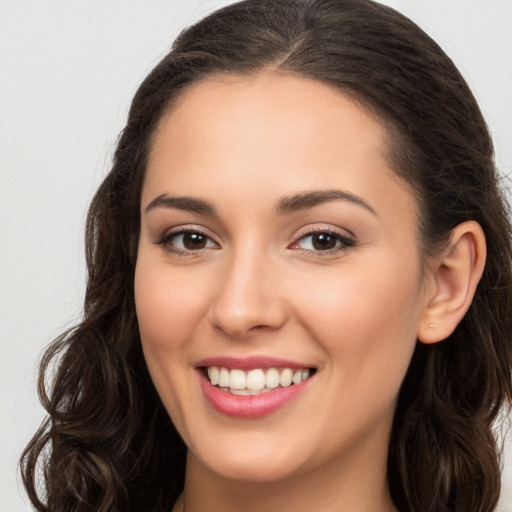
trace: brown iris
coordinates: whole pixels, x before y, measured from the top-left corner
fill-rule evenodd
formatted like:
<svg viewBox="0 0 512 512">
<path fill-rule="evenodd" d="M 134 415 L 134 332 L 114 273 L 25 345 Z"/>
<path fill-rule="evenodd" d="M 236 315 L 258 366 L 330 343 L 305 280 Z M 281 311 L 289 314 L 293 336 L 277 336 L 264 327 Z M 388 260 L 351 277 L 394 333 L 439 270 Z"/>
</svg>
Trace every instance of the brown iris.
<svg viewBox="0 0 512 512">
<path fill-rule="evenodd" d="M 327 233 L 312 234 L 312 244 L 315 250 L 327 250 L 332 249 L 336 247 L 337 240 L 337 236 Z"/>
<path fill-rule="evenodd" d="M 183 233 L 183 246 L 188 250 L 196 250 L 201 249 L 206 247 L 207 242 L 208 238 L 204 235 L 200 233 L 196 232 L 191 232 L 187 233 Z"/>
</svg>

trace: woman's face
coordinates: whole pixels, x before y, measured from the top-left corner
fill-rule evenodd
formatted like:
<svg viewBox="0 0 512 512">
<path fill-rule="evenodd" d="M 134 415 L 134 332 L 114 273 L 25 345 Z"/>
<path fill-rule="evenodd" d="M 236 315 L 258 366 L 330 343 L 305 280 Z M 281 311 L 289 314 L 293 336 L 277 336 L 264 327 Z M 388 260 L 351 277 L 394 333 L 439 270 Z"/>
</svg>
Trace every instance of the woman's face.
<svg viewBox="0 0 512 512">
<path fill-rule="evenodd" d="M 157 391 L 197 465 L 224 477 L 256 481 L 275 480 L 322 467 L 367 470 L 385 459 L 396 399 L 416 342 L 417 331 L 428 301 L 422 276 L 415 199 L 388 166 L 384 129 L 366 110 L 346 96 L 317 81 L 268 73 L 255 77 L 215 77 L 191 87 L 160 123 L 149 160 L 141 201 L 141 232 L 135 280 L 136 306 L 145 358 Z"/>
</svg>

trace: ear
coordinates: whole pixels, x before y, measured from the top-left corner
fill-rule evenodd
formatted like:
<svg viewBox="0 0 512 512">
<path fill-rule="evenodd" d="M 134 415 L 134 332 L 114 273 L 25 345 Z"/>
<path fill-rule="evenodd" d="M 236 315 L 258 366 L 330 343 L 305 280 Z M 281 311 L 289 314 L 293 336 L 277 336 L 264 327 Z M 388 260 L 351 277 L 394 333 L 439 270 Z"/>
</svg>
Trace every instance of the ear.
<svg viewBox="0 0 512 512">
<path fill-rule="evenodd" d="M 426 288 L 428 294 L 426 298 L 427 305 L 425 309 L 418 328 L 418 340 L 427 344 L 439 342 L 450 336 L 464 316 L 469 308 L 485 266 L 486 252 L 485 236 L 480 225 L 474 221 L 469 221 L 460 224 L 452 230 L 448 246 L 442 252 L 438 257 L 432 260 L 429 266 L 429 284 Z"/>
</svg>

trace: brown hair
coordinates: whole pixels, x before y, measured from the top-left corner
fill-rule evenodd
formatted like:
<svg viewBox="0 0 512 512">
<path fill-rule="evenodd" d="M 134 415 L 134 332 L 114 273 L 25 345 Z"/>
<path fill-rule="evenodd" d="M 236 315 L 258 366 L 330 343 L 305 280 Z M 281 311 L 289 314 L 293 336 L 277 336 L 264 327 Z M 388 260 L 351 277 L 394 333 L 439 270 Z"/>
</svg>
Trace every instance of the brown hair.
<svg viewBox="0 0 512 512">
<path fill-rule="evenodd" d="M 266 69 L 317 79 L 351 95 L 376 114 L 387 127 L 394 170 L 412 187 L 420 206 L 420 233 L 425 252 L 435 253 L 456 225 L 467 220 L 477 220 L 486 234 L 488 259 L 471 308 L 453 334 L 446 341 L 428 346 L 418 343 L 399 396 L 389 450 L 388 477 L 392 496 L 399 510 L 422 512 L 490 512 L 497 503 L 500 487 L 499 449 L 492 430 L 503 403 L 512 400 L 512 255 L 510 226 L 504 199 L 499 190 L 490 136 L 474 97 L 454 65 L 434 41 L 400 13 L 368 0 L 248 0 L 219 10 L 180 34 L 172 49 L 142 83 L 133 100 L 126 126 L 119 140 L 112 169 L 94 197 L 88 215 L 86 237 L 88 280 L 83 321 L 52 344 L 40 362 L 40 398 L 49 415 L 22 455 L 21 466 L 27 492 L 37 510 L 93 512 L 169 510 L 182 489 L 186 451 L 154 389 L 143 359 L 134 304 L 133 278 L 138 246 L 140 194 L 153 133 L 164 112 L 187 86 L 215 73 L 251 74 Z M 47 390 L 46 376 L 53 362 L 57 362 L 51 390 Z M 38 479 L 39 468 L 43 473 L 42 483 Z"/>
</svg>

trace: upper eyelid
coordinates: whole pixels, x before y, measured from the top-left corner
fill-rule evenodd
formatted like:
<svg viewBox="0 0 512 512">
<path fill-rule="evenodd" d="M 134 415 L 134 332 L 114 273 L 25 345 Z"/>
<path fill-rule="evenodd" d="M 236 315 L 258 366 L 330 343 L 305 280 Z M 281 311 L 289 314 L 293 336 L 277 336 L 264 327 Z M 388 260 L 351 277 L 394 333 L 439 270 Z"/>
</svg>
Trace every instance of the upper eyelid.
<svg viewBox="0 0 512 512">
<path fill-rule="evenodd" d="M 305 227 L 298 230 L 294 236 L 295 241 L 299 239 L 312 234 L 326 232 L 332 234 L 337 235 L 343 238 L 349 238 L 356 239 L 355 235 L 349 230 L 347 228 L 343 228 L 319 224 L 321 225 Z"/>
<path fill-rule="evenodd" d="M 179 225 L 168 229 L 163 232 L 162 236 L 168 236 L 182 233 L 195 232 L 202 234 L 214 240 L 215 240 L 216 236 L 208 229 L 202 226 L 184 224 L 186 225 Z"/>
</svg>

